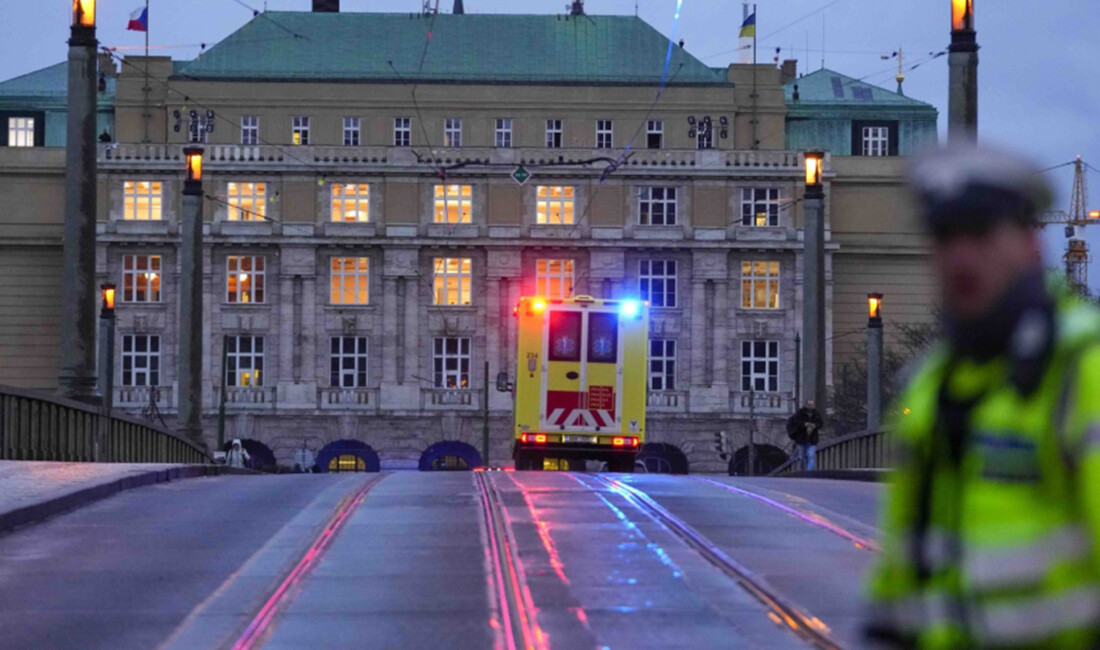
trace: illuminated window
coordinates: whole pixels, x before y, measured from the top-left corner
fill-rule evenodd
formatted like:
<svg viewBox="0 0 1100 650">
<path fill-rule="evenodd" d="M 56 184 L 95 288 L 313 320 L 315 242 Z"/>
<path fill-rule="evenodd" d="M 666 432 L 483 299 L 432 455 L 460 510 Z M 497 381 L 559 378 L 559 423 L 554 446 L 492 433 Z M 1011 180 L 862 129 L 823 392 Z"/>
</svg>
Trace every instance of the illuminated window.
<svg viewBox="0 0 1100 650">
<path fill-rule="evenodd" d="M 394 146 L 399 147 L 407 147 L 411 146 L 411 118 L 405 117 L 399 117 L 394 119 Z"/>
<path fill-rule="evenodd" d="M 331 189 L 331 217 L 333 222 L 369 222 L 369 194 L 370 186 L 366 184 L 332 184 Z"/>
<path fill-rule="evenodd" d="M 673 260 L 641 260 L 639 270 L 639 293 L 643 300 L 647 300 L 652 307 L 675 307 L 677 303 L 677 262 Z"/>
<path fill-rule="evenodd" d="M 35 119 L 32 117 L 8 117 L 8 137 L 7 142 L 9 147 L 31 147 L 35 146 Z"/>
<path fill-rule="evenodd" d="M 499 148 L 508 148 L 512 147 L 512 119 L 508 118 L 501 118 L 496 120 L 495 139 L 495 146 Z"/>
<path fill-rule="evenodd" d="M 546 148 L 562 148 L 563 144 L 563 129 L 561 120 L 552 119 L 546 121 Z"/>
<path fill-rule="evenodd" d="M 161 302 L 161 255 L 132 255 L 128 254 L 123 256 L 123 263 L 122 302 L 134 302 L 138 303 L 155 302 Z"/>
<path fill-rule="evenodd" d="M 292 118 L 292 145 L 308 145 L 310 141 L 310 118 L 307 116 L 296 116 Z"/>
<path fill-rule="evenodd" d="M 434 374 L 433 383 L 435 388 L 465 389 L 469 388 L 471 352 L 471 339 L 466 337 L 436 337 L 434 341 L 434 349 L 433 360 Z"/>
<path fill-rule="evenodd" d="M 367 384 L 367 351 L 368 341 L 367 337 L 345 336 L 331 338 L 330 386 L 341 388 L 364 388 Z"/>
<path fill-rule="evenodd" d="M 862 156 L 887 156 L 889 153 L 889 128 L 885 126 L 866 126 L 862 128 Z"/>
<path fill-rule="evenodd" d="M 122 368 L 122 386 L 130 387 L 159 386 L 159 378 L 160 343 L 159 336 L 149 335 L 127 334 L 122 337 L 122 350 L 121 354 Z"/>
<path fill-rule="evenodd" d="M 536 264 L 536 295 L 552 299 L 559 298 L 568 298 L 573 296 L 574 272 L 574 261 L 570 259 L 537 259 Z"/>
<path fill-rule="evenodd" d="M 434 305 L 471 305 L 472 262 L 470 258 L 434 258 Z"/>
<path fill-rule="evenodd" d="M 227 303 L 264 303 L 265 256 L 234 256 L 227 256 Z"/>
<path fill-rule="evenodd" d="M 663 146 L 663 120 L 647 120 L 647 148 L 652 149 L 661 149 Z"/>
<path fill-rule="evenodd" d="M 241 119 L 241 145 L 257 145 L 259 142 L 259 120 L 258 116 L 243 116 Z"/>
<path fill-rule="evenodd" d="M 162 183 L 145 181 L 124 181 L 124 220 L 159 220 L 163 219 L 162 210 Z"/>
<path fill-rule="evenodd" d="M 641 189 L 639 201 L 639 224 L 644 225 L 675 225 L 677 216 L 677 192 L 675 187 L 645 187 Z"/>
<path fill-rule="evenodd" d="M 779 188 L 742 188 L 742 225 L 756 227 L 779 226 L 779 216 L 781 204 L 781 192 Z"/>
<path fill-rule="evenodd" d="M 226 385 L 230 387 L 256 387 L 263 386 L 264 345 L 264 336 L 235 335 L 225 336 L 226 354 Z"/>
<path fill-rule="evenodd" d="M 777 341 L 761 341 L 743 341 L 741 359 L 742 391 L 778 392 L 778 377 L 779 355 Z"/>
<path fill-rule="evenodd" d="M 369 305 L 369 257 L 333 257 L 331 261 L 331 304 Z"/>
<path fill-rule="evenodd" d="M 676 341 L 671 339 L 650 339 L 649 368 L 649 386 L 651 391 L 668 391 L 675 390 L 676 364 Z"/>
<path fill-rule="evenodd" d="M 228 210 L 227 217 L 229 221 L 261 221 L 265 219 L 266 211 L 266 184 L 261 182 L 256 183 L 250 182 L 229 182 L 227 191 L 228 197 Z"/>
<path fill-rule="evenodd" d="M 472 185 L 435 185 L 434 190 L 434 223 L 448 223 L 452 224 L 472 222 Z"/>
<path fill-rule="evenodd" d="M 453 118 L 446 118 L 444 126 L 444 146 L 452 148 L 461 147 L 462 133 L 462 123 L 461 119 Z"/>
<path fill-rule="evenodd" d="M 537 224 L 566 225 L 574 223 L 574 210 L 575 190 L 573 186 L 537 186 Z"/>
<path fill-rule="evenodd" d="M 780 263 L 776 261 L 743 261 L 742 266 L 742 296 L 741 307 L 748 309 L 779 309 L 779 271 Z"/>
<path fill-rule="evenodd" d="M 360 117 L 343 117 L 343 142 L 344 146 L 360 146 Z"/>
<path fill-rule="evenodd" d="M 596 148 L 601 149 L 608 149 L 613 147 L 613 120 L 597 120 L 596 133 Z"/>
</svg>

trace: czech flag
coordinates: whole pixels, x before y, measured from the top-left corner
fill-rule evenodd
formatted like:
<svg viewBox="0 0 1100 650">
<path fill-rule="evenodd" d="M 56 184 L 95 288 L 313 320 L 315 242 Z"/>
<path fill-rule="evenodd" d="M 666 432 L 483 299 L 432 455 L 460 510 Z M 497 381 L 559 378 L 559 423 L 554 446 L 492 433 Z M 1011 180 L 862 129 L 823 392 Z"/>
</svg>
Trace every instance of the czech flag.
<svg viewBox="0 0 1100 650">
<path fill-rule="evenodd" d="M 130 19 L 127 28 L 127 30 L 147 32 L 148 25 L 147 12 L 149 7 L 143 7 L 131 13 Z"/>
<path fill-rule="evenodd" d="M 756 27 L 756 16 L 754 12 L 745 19 L 741 27 L 739 35 L 740 38 L 750 38 L 755 37 Z"/>
</svg>

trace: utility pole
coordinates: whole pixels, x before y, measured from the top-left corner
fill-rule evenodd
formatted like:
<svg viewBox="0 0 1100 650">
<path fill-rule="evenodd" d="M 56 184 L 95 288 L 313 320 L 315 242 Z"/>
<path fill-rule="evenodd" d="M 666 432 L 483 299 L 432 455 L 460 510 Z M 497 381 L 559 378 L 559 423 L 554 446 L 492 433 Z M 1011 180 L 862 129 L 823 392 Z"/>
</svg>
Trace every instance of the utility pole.
<svg viewBox="0 0 1100 650">
<path fill-rule="evenodd" d="M 200 447 L 205 447 L 202 425 L 202 353 L 203 331 L 202 255 L 203 247 L 202 220 L 202 147 L 192 145 L 184 148 L 187 171 L 183 192 L 180 257 L 181 263 L 179 314 L 179 387 L 178 422 L 182 434 Z"/>
<path fill-rule="evenodd" d="M 96 360 L 95 269 L 96 247 L 97 157 L 96 111 L 97 100 L 95 0 L 74 0 L 68 62 L 65 222 L 63 240 L 62 324 L 59 392 L 62 396 L 94 404 L 100 401 L 96 386 Z"/>
<path fill-rule="evenodd" d="M 948 140 L 955 143 L 970 140 L 976 140 L 978 123 L 978 48 L 974 26 L 974 0 L 951 0 L 952 20 L 951 41 L 949 47 L 949 91 Z"/>
<path fill-rule="evenodd" d="M 806 180 L 804 199 L 803 285 L 802 335 L 803 345 L 801 385 L 801 399 L 814 400 L 816 408 L 825 410 L 825 321 L 824 196 L 822 182 L 822 168 L 824 161 L 824 152 L 812 151 L 805 154 Z"/>
<path fill-rule="evenodd" d="M 874 431 L 880 428 L 882 421 L 882 377 L 883 355 L 883 323 L 881 317 L 882 293 L 873 293 L 868 295 L 869 312 L 867 352 L 868 356 L 867 365 L 867 431 Z"/>
</svg>

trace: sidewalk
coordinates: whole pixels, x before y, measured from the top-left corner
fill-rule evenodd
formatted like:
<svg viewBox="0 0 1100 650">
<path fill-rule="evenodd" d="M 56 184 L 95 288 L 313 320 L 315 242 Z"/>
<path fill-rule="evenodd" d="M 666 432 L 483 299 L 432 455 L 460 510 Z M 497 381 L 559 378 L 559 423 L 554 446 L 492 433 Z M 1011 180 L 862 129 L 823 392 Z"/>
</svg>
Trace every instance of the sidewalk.
<svg viewBox="0 0 1100 650">
<path fill-rule="evenodd" d="M 86 505 L 125 490 L 166 481 L 202 476 L 212 476 L 227 473 L 225 466 L 139 463 L 81 463 L 26 461 L 0 461 L 0 535 L 18 526 L 38 521 L 59 513 Z"/>
</svg>

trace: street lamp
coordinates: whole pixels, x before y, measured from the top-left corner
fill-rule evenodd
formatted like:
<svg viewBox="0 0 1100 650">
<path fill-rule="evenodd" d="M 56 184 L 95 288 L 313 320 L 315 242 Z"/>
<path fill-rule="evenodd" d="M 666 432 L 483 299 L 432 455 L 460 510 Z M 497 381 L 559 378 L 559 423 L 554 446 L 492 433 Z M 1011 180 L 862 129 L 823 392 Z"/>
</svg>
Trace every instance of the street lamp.
<svg viewBox="0 0 1100 650">
<path fill-rule="evenodd" d="M 879 293 L 870 293 L 868 297 L 868 311 L 869 315 L 867 335 L 868 336 L 867 351 L 867 431 L 877 430 L 881 426 L 882 418 L 882 379 L 883 357 L 883 323 L 881 315 L 883 294 Z"/>
<path fill-rule="evenodd" d="M 803 350 L 800 383 L 800 396 L 802 400 L 814 400 L 817 405 L 825 405 L 825 293 L 824 194 L 822 180 L 825 155 L 824 151 L 808 151 L 804 154 L 806 183 L 803 202 L 804 222 L 802 262 L 803 266 L 802 341 Z"/>
<path fill-rule="evenodd" d="M 203 147 L 187 146 L 183 150 L 186 161 L 186 177 L 183 188 L 180 258 L 181 264 L 180 286 L 178 420 L 181 433 L 201 447 L 205 446 L 202 430 L 202 351 L 203 329 L 202 260 L 203 239 L 202 226 L 202 167 Z"/>
<path fill-rule="evenodd" d="M 95 0 L 73 0 L 73 7 L 72 26 L 74 29 L 78 28 L 90 28 L 94 29 L 96 26 L 96 19 L 95 14 L 96 4 Z"/>
<path fill-rule="evenodd" d="M 116 285 L 112 283 L 103 283 L 101 287 L 101 308 L 99 316 L 99 371 L 98 384 L 102 397 L 102 405 L 109 410 L 113 404 L 113 384 L 115 324 L 116 320 L 115 311 Z"/>
<path fill-rule="evenodd" d="M 974 21 L 973 0 L 952 0 L 952 34 L 966 32 L 974 33 Z"/>
<path fill-rule="evenodd" d="M 975 139 L 977 134 L 978 86 L 977 70 L 978 62 L 978 48 L 975 29 L 974 0 L 951 0 L 951 39 L 949 47 L 949 104 L 948 135 L 949 141 Z"/>
<path fill-rule="evenodd" d="M 822 182 L 822 169 L 824 157 L 824 152 L 820 151 L 808 151 L 804 154 L 805 158 L 806 185 L 808 190 L 815 187 L 820 187 Z"/>
</svg>

